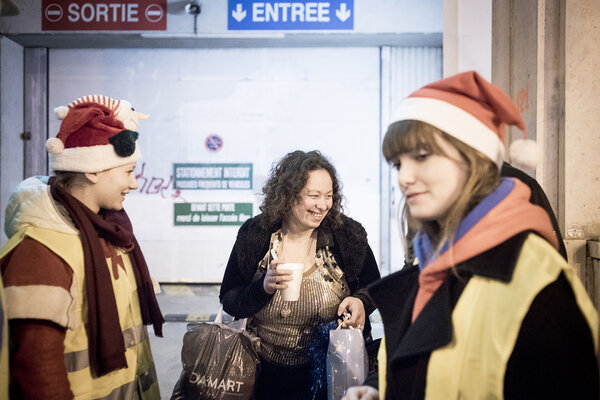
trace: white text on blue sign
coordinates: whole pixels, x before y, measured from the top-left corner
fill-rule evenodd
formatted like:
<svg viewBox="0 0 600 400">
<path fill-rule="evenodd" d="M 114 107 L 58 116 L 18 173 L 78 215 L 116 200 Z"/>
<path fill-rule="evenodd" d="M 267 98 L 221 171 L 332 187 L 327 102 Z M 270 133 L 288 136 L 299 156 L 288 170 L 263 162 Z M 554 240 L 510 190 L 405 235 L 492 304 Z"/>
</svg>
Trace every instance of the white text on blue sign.
<svg viewBox="0 0 600 400">
<path fill-rule="evenodd" d="M 315 1 L 289 1 L 285 2 L 275 1 L 235 0 L 228 0 L 228 30 L 352 30 L 354 26 L 354 0 L 333 0 L 325 2 Z"/>
</svg>

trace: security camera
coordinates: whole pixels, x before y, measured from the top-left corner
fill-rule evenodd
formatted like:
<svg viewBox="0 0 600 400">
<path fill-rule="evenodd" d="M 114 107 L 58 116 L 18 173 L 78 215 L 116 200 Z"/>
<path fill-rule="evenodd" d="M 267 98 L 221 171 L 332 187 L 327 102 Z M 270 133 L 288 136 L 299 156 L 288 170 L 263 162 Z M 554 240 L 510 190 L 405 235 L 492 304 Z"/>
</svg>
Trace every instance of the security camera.
<svg viewBox="0 0 600 400">
<path fill-rule="evenodd" d="M 193 1 L 185 5 L 185 12 L 190 15 L 194 15 L 195 16 L 200 14 L 201 12 L 201 6 L 197 2 Z"/>
</svg>

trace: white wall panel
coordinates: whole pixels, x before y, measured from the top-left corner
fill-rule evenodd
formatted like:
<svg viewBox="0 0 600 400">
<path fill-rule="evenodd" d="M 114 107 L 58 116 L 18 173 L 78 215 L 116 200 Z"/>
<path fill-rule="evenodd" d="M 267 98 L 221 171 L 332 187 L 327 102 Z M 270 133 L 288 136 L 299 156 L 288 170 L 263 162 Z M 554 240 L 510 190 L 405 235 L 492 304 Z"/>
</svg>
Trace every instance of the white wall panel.
<svg viewBox="0 0 600 400">
<path fill-rule="evenodd" d="M 0 93 L 0 214 L 0 228 L 2 232 L 0 236 L 0 246 L 4 245 L 8 240 L 4 231 L 4 211 L 7 205 L 8 199 L 13 190 L 23 178 L 24 170 L 24 153 L 23 142 L 20 136 L 23 131 L 23 47 L 4 37 L 0 37 L 0 84 L 2 89 Z"/>
<path fill-rule="evenodd" d="M 385 75 L 381 80 L 386 83 L 387 87 L 383 88 L 385 106 L 382 106 L 382 121 L 383 131 L 382 140 L 393 113 L 400 102 L 415 90 L 426 84 L 442 78 L 442 47 L 394 47 L 389 50 L 389 57 L 384 58 L 386 63 L 382 69 Z M 396 171 L 392 167 L 382 168 L 382 187 L 390 191 L 388 203 L 382 205 L 382 210 L 388 209 L 388 213 L 382 213 L 382 223 L 389 227 L 389 249 L 383 248 L 382 255 L 384 260 L 391 260 L 382 267 L 382 275 L 401 269 L 404 263 L 404 251 L 400 236 L 399 217 L 402 204 L 402 197 L 398 188 Z M 385 179 L 389 179 L 389 184 L 386 184 Z"/>
<path fill-rule="evenodd" d="M 368 231 L 370 243 L 378 258 L 380 223 L 379 209 L 380 155 L 378 135 L 380 125 L 379 102 L 379 48 L 329 48 L 307 49 L 288 49 L 166 50 L 50 50 L 49 77 L 49 109 L 65 104 L 82 95 L 97 93 L 131 101 L 136 110 L 151 114 L 151 118 L 140 123 L 140 144 L 144 156 L 136 170 L 148 179 L 169 181 L 173 163 L 254 163 L 254 190 L 183 191 L 181 198 L 173 199 L 172 186 L 158 194 L 145 187 L 143 193 L 130 194 L 125 204 L 154 276 L 161 281 L 219 282 L 239 227 L 189 227 L 173 226 L 173 203 L 182 201 L 195 202 L 254 202 L 254 214 L 258 213 L 261 188 L 273 162 L 292 150 L 320 150 L 335 163 L 343 185 L 347 214 L 361 222 Z M 203 146 L 207 134 L 219 134 L 224 140 L 224 147 L 217 153 L 211 153 Z M 58 131 L 59 121 L 51 116 L 49 131 L 52 136 Z"/>
</svg>

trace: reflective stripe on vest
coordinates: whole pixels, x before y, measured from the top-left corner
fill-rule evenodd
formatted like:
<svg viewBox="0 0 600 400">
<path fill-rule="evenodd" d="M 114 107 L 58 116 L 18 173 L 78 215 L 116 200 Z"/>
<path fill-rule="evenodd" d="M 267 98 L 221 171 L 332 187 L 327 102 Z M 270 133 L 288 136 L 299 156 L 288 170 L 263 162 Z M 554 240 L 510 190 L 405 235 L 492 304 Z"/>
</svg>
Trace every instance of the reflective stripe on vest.
<svg viewBox="0 0 600 400">
<path fill-rule="evenodd" d="M 68 372 L 74 372 L 89 367 L 89 353 L 87 349 L 75 351 L 64 354 L 66 368 Z M 141 343 L 147 339 L 148 339 L 147 331 L 142 324 L 137 326 L 137 327 L 128 329 L 123 332 L 124 342 L 127 349 Z"/>
<path fill-rule="evenodd" d="M 460 297 L 452 314 L 452 320 L 454 332 L 452 341 L 447 345 L 435 351 L 431 355 L 428 367 L 425 398 L 429 400 L 463 399 L 503 399 L 504 381 L 507 364 L 515 345 L 522 322 L 539 292 L 558 278 L 562 271 L 572 288 L 579 307 L 587 321 L 593 337 L 596 353 L 598 353 L 598 317 L 593 305 L 581 283 L 564 260 L 545 240 L 531 233 L 523 244 L 511 281 L 507 283 L 475 275 L 469 281 Z"/>
</svg>

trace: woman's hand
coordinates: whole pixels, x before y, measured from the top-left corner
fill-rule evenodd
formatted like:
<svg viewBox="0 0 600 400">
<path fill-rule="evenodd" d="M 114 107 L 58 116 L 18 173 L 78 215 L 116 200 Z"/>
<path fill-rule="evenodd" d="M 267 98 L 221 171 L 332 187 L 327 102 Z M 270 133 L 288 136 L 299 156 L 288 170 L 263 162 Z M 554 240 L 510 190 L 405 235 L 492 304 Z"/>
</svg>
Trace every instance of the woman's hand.
<svg viewBox="0 0 600 400">
<path fill-rule="evenodd" d="M 360 386 L 356 387 L 352 387 L 348 389 L 345 396 L 340 400 L 379 400 L 379 394 L 378 390 L 372 387 L 368 386 Z"/>
<path fill-rule="evenodd" d="M 338 315 L 343 315 L 343 313 L 350 313 L 350 318 L 346 319 L 343 319 L 342 326 L 343 328 L 350 327 L 354 327 L 362 330 L 365 327 L 366 315 L 363 302 L 358 298 L 350 296 L 344 299 L 340 304 L 338 308 Z"/>
<path fill-rule="evenodd" d="M 263 283 L 263 288 L 267 294 L 273 294 L 276 290 L 283 289 L 287 288 L 289 286 L 284 282 L 292 280 L 292 270 L 285 270 L 277 271 L 277 265 L 286 263 L 284 259 L 278 259 L 270 262 L 269 267 L 266 272 Z"/>
</svg>

